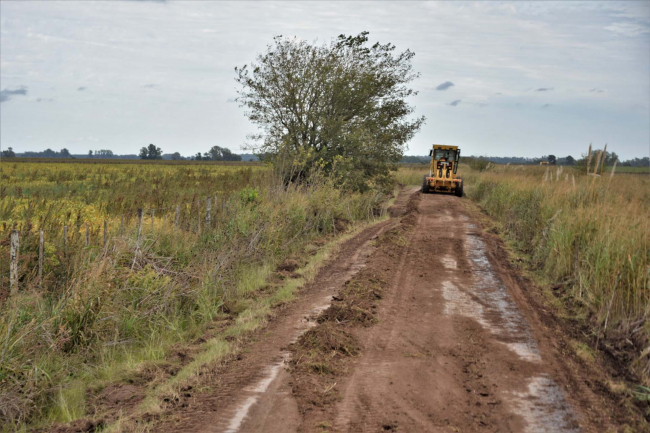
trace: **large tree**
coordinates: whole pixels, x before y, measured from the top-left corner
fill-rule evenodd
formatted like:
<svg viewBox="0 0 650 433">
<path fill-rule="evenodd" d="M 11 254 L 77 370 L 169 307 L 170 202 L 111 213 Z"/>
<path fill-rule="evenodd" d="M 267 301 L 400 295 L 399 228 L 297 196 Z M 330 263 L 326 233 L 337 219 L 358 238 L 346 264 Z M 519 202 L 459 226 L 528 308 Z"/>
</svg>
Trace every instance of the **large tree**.
<svg viewBox="0 0 650 433">
<path fill-rule="evenodd" d="M 158 147 L 151 143 L 148 147 L 142 147 L 139 155 L 140 159 L 147 159 L 151 160 L 162 159 L 162 150 Z"/>
<path fill-rule="evenodd" d="M 208 152 L 211 160 L 216 161 L 241 161 L 241 156 L 237 155 L 238 154 L 233 154 L 231 150 L 227 148 L 222 148 L 218 146 L 213 146 Z"/>
<path fill-rule="evenodd" d="M 294 38 L 275 37 L 273 44 L 250 65 L 235 69 L 237 75 L 236 80 L 241 86 L 237 100 L 247 111 L 248 118 L 260 127 L 261 133 L 253 136 L 258 153 L 267 154 L 276 165 L 290 166 L 289 176 L 292 180 L 305 177 L 316 167 L 338 173 L 342 184 L 355 189 L 364 189 L 387 178 L 396 167 L 406 149 L 406 144 L 420 128 L 425 117 L 411 117 L 415 109 L 406 100 L 418 93 L 407 85 L 420 75 L 412 71 L 413 52 L 395 53 L 395 45 L 377 43 L 369 47 L 367 31 L 353 37 L 342 35 L 327 44 L 318 45 Z"/>
</svg>

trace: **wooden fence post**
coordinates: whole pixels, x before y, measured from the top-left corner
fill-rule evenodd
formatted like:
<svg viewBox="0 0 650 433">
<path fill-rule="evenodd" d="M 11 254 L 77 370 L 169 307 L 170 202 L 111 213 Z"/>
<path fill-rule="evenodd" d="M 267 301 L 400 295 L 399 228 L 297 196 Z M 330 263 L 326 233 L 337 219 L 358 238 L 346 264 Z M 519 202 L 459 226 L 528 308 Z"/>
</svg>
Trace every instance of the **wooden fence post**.
<svg viewBox="0 0 650 433">
<path fill-rule="evenodd" d="M 11 235 L 10 260 L 10 294 L 13 295 L 17 292 L 18 286 L 18 269 L 19 247 L 19 232 L 16 230 L 12 230 Z"/>
<path fill-rule="evenodd" d="M 43 273 L 44 255 L 44 233 L 43 229 L 40 229 L 39 234 L 39 248 L 38 271 L 38 283 L 40 287 L 42 284 Z"/>
<path fill-rule="evenodd" d="M 201 201 L 197 200 L 197 216 L 198 214 L 197 223 L 197 234 L 199 234 L 201 229 L 201 217 L 200 206 L 200 202 Z"/>
<path fill-rule="evenodd" d="M 154 223 L 155 213 L 155 209 L 152 209 L 151 212 L 151 227 L 152 233 L 154 230 Z"/>
<path fill-rule="evenodd" d="M 211 197 L 207 197 L 206 202 L 206 229 L 209 229 L 211 222 Z"/>
<path fill-rule="evenodd" d="M 176 229 L 177 229 L 179 224 L 180 210 L 180 205 L 176 205 L 175 216 L 175 224 L 174 224 Z"/>
<path fill-rule="evenodd" d="M 87 247 L 89 244 L 89 232 L 88 223 L 85 223 L 85 246 Z"/>
<path fill-rule="evenodd" d="M 143 210 L 142 208 L 138 208 L 137 211 L 138 226 L 137 229 L 137 240 L 139 240 L 141 233 L 142 226 Z"/>
<path fill-rule="evenodd" d="M 107 222 L 108 221 L 104 220 L 104 224 L 103 239 L 103 246 L 106 247 L 107 243 L 107 237 L 108 233 Z"/>
</svg>

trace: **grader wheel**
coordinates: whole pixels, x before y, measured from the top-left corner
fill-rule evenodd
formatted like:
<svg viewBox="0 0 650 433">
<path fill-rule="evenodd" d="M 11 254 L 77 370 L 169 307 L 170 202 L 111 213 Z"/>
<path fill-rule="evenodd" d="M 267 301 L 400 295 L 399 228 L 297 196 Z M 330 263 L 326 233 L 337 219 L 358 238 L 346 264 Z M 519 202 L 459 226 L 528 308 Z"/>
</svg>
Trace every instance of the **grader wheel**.
<svg viewBox="0 0 650 433">
<path fill-rule="evenodd" d="M 429 189 L 426 177 L 428 176 L 424 175 L 423 178 L 422 186 L 421 191 L 424 195 L 425 194 L 429 193 Z"/>
<path fill-rule="evenodd" d="M 461 197 L 464 195 L 463 186 L 463 182 L 461 179 L 460 186 L 456 188 L 455 194 L 457 197 Z"/>
</svg>

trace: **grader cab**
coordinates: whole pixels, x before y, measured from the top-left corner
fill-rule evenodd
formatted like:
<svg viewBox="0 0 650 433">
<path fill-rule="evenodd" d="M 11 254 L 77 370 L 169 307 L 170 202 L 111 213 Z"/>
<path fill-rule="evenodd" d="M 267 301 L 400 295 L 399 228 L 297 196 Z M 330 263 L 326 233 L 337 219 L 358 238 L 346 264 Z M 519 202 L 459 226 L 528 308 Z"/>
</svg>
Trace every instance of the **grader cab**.
<svg viewBox="0 0 650 433">
<path fill-rule="evenodd" d="M 434 143 L 433 148 L 430 152 L 431 159 L 430 170 L 429 174 L 424 176 L 422 186 L 422 193 L 433 193 L 437 192 L 446 193 L 452 193 L 459 197 L 463 196 L 463 179 L 457 176 L 457 171 L 460 158 L 460 149 L 456 146 L 438 145 Z"/>
</svg>

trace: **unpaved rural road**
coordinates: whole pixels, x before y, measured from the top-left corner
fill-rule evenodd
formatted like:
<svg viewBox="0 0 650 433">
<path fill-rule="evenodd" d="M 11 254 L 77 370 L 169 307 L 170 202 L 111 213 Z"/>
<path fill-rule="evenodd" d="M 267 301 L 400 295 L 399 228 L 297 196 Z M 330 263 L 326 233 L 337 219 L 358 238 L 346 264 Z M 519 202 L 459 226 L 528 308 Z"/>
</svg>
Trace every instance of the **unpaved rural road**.
<svg viewBox="0 0 650 433">
<path fill-rule="evenodd" d="M 386 431 L 413 432 L 551 432 L 606 431 L 611 422 L 599 408 L 602 404 L 563 363 L 560 347 L 527 299 L 526 291 L 495 247 L 495 239 L 482 231 L 479 223 L 458 198 L 448 195 L 423 195 L 411 190 L 401 193 L 394 210 L 395 218 L 371 227 L 345 243 L 338 254 L 306 289 L 300 298 L 269 324 L 264 334 L 249 345 L 239 359 L 226 369 L 211 395 L 195 398 L 155 430 L 159 431 L 238 432 L 282 432 L 313 431 L 369 432 Z M 292 390 L 292 378 L 286 362 L 291 354 L 285 348 L 314 323 L 316 315 L 328 306 L 342 285 L 361 269 L 387 266 L 380 260 L 373 260 L 377 235 L 403 223 L 399 215 L 405 213 L 409 198 L 413 207 L 406 245 L 394 260 L 389 286 L 377 307 L 377 324 L 357 330 L 363 345 L 361 354 L 351 361 L 349 370 L 336 384 L 339 397 L 330 407 L 301 412 Z M 330 414 L 328 423 L 316 423 L 323 414 Z"/>
</svg>

